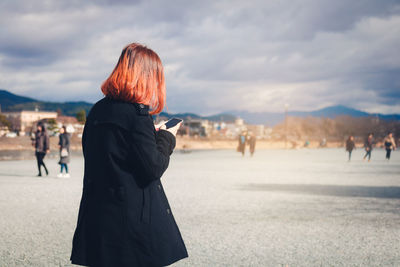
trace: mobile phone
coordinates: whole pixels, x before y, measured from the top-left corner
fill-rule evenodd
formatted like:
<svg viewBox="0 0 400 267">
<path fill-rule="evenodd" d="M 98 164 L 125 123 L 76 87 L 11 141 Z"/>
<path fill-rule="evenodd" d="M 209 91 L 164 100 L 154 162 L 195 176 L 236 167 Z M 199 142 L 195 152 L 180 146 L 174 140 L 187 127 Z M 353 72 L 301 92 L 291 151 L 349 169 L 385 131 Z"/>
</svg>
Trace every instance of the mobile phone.
<svg viewBox="0 0 400 267">
<path fill-rule="evenodd" d="M 171 128 L 175 126 L 179 123 L 183 121 L 182 119 L 177 118 L 173 118 L 169 120 L 164 124 L 168 130 L 168 128 Z"/>
</svg>

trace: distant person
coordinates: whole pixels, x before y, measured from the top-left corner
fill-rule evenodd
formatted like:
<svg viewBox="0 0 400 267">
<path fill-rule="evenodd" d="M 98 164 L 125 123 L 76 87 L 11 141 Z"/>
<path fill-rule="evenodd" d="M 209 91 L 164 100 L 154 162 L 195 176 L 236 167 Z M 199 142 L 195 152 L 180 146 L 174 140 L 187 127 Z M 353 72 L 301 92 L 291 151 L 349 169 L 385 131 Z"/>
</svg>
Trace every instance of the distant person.
<svg viewBox="0 0 400 267">
<path fill-rule="evenodd" d="M 386 159 L 389 160 L 390 160 L 391 155 L 391 151 L 396 149 L 396 145 L 395 141 L 391 132 L 389 132 L 387 136 L 386 136 L 384 140 L 384 144 L 386 151 Z"/>
<path fill-rule="evenodd" d="M 70 136 L 68 132 L 67 134 L 66 127 L 62 126 L 59 131 L 59 141 L 58 146 L 59 144 L 60 158 L 59 163 L 61 167 L 60 168 L 60 173 L 56 176 L 61 177 L 66 177 L 66 178 L 70 177 L 70 175 L 68 171 L 68 164 L 70 161 Z M 64 169 L 65 170 L 65 174 L 63 174 Z"/>
<path fill-rule="evenodd" d="M 346 150 L 348 153 L 348 161 L 351 161 L 351 157 L 353 149 L 355 149 L 355 145 L 354 138 L 353 136 L 349 136 L 346 142 Z"/>
<path fill-rule="evenodd" d="M 166 97 L 164 73 L 161 61 L 155 52 L 141 44 L 132 43 L 124 48 L 116 66 L 101 88 L 105 96 L 93 106 L 87 118 L 82 138 L 82 143 L 85 166 L 84 170 L 83 189 L 77 224 L 73 240 L 71 260 L 73 264 L 99 267 L 167 266 L 188 256 L 187 251 L 166 196 L 160 179 L 167 168 L 176 143 L 176 135 L 181 123 L 167 129 L 164 124 L 156 131 L 151 115 L 160 113 L 163 109 Z"/>
<path fill-rule="evenodd" d="M 364 146 L 366 153 L 364 157 L 363 156 L 364 161 L 368 156 L 368 160 L 369 162 L 371 158 L 371 154 L 373 147 L 373 142 L 374 142 L 373 138 L 373 134 L 371 133 L 370 133 L 367 138 L 364 144 Z"/>
<path fill-rule="evenodd" d="M 296 149 L 297 147 L 298 146 L 296 141 L 295 140 L 292 140 L 290 141 L 291 145 L 291 149 Z"/>
<path fill-rule="evenodd" d="M 310 143 L 309 140 L 306 140 L 304 144 L 304 146 L 305 148 L 309 147 Z"/>
<path fill-rule="evenodd" d="M 246 155 L 245 154 L 246 145 L 247 139 L 247 133 L 244 131 L 239 135 L 238 140 L 238 144 L 237 151 L 242 153 L 242 156 Z"/>
<path fill-rule="evenodd" d="M 45 156 L 49 151 L 50 147 L 49 137 L 47 133 L 46 129 L 43 123 L 38 123 L 37 125 L 37 129 L 35 135 L 33 145 L 34 143 L 35 151 L 35 155 L 37 160 L 38 172 L 39 170 L 37 177 L 42 177 L 41 166 L 43 166 L 47 176 L 49 174 L 48 170 L 43 160 L 44 160 Z"/>
<path fill-rule="evenodd" d="M 327 146 L 327 142 L 326 138 L 322 138 L 319 145 L 320 145 L 321 148 L 323 148 Z"/>
<path fill-rule="evenodd" d="M 255 151 L 256 141 L 256 137 L 254 133 L 251 133 L 249 136 L 249 141 L 248 139 L 250 150 L 250 154 L 252 157 Z"/>
</svg>

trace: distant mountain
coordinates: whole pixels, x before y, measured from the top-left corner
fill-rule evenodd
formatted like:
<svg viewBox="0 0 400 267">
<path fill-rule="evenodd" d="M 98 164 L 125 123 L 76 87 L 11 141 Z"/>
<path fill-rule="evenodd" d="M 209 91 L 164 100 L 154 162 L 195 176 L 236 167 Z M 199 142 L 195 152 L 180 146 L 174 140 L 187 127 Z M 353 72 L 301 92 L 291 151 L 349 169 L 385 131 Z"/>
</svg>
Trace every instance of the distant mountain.
<svg viewBox="0 0 400 267">
<path fill-rule="evenodd" d="M 16 104 L 22 104 L 24 103 L 35 102 L 36 100 L 26 97 L 13 94 L 3 89 L 0 89 L 0 103 L 1 107 L 3 110 L 7 110 L 10 106 L 12 106 Z"/>
<path fill-rule="evenodd" d="M 186 119 L 190 118 L 193 119 L 202 119 L 217 122 L 223 121 L 224 122 L 233 122 L 236 120 L 237 116 L 231 114 L 227 114 L 223 113 L 209 116 L 202 116 L 192 113 L 176 113 L 176 114 L 161 112 L 158 116 L 164 117 L 168 119 L 175 117 L 177 118 Z"/>
<path fill-rule="evenodd" d="M 75 102 L 66 102 L 62 103 L 41 101 L 35 99 L 22 96 L 16 95 L 5 90 L 0 90 L 0 103 L 2 111 L 12 111 L 29 110 L 33 110 L 36 108 L 43 111 L 56 111 L 60 109 L 63 115 L 75 116 L 77 112 L 83 109 L 88 113 L 93 104 L 86 102 L 81 101 Z"/>
<path fill-rule="evenodd" d="M 336 106 L 332 106 L 313 111 L 289 111 L 287 116 L 298 117 L 318 117 L 335 118 L 339 116 L 364 117 L 373 116 L 378 117 L 382 119 L 389 120 L 400 120 L 400 114 L 374 114 L 365 112 L 344 106 L 340 105 Z M 271 126 L 273 126 L 283 121 L 285 116 L 283 112 L 279 113 L 267 112 L 258 112 L 236 111 L 229 112 L 244 119 L 247 123 L 252 124 L 265 124 Z"/>
<path fill-rule="evenodd" d="M 64 115 L 75 116 L 77 112 L 83 109 L 88 113 L 93 104 L 84 101 L 59 103 L 42 101 L 27 97 L 16 95 L 5 90 L 0 90 L 0 103 L 2 111 L 34 110 L 36 107 L 40 110 L 53 111 L 61 110 Z M 271 126 L 281 123 L 284 119 L 284 112 L 258 112 L 236 111 L 232 111 L 209 116 L 203 116 L 192 113 L 178 113 L 174 114 L 163 112 L 158 116 L 169 118 L 176 117 L 184 119 L 192 118 L 193 119 L 205 119 L 217 122 L 221 121 L 228 122 L 232 122 L 239 117 L 249 124 L 261 124 Z M 387 120 L 400 120 L 400 114 L 391 114 L 387 115 L 383 114 L 373 114 L 340 105 L 328 107 L 313 111 L 306 112 L 304 111 L 289 111 L 287 115 L 295 117 L 320 117 L 333 118 L 344 115 L 355 117 L 375 116 Z"/>
<path fill-rule="evenodd" d="M 221 121 L 226 122 L 233 122 L 239 117 L 234 115 L 226 113 L 222 113 L 218 114 L 204 117 L 206 119 L 217 122 Z"/>
<path fill-rule="evenodd" d="M 230 111 L 229 113 L 241 118 L 247 123 L 250 124 L 261 124 L 271 126 L 273 126 L 279 123 L 284 120 L 284 115 L 283 113 L 263 112 L 258 112 L 238 111 Z"/>
<path fill-rule="evenodd" d="M 338 116 L 345 115 L 346 115 L 354 117 L 361 117 L 370 116 L 371 114 L 341 105 L 336 105 L 338 106 L 332 106 L 309 112 L 303 112 L 297 111 L 289 112 L 290 117 L 291 116 L 303 117 L 307 116 L 320 117 L 334 118 Z"/>
<path fill-rule="evenodd" d="M 199 115 L 192 113 L 177 113 L 173 114 L 173 113 L 162 112 L 157 116 L 164 117 L 169 119 L 173 117 L 174 117 L 182 119 L 189 118 L 196 119 L 200 119 L 203 118 Z"/>
</svg>

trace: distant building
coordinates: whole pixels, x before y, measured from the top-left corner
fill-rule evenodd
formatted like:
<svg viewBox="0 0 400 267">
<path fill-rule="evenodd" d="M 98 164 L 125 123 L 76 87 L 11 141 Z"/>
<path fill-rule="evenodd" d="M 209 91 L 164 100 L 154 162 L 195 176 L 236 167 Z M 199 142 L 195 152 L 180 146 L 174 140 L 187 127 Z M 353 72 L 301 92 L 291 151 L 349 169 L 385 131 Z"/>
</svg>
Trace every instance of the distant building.
<svg viewBox="0 0 400 267">
<path fill-rule="evenodd" d="M 247 126 L 244 121 L 244 120 L 240 118 L 235 118 L 237 119 L 233 122 L 215 122 L 213 125 L 213 135 L 215 136 L 229 138 L 236 138 L 242 131 L 247 130 Z"/>
<path fill-rule="evenodd" d="M 21 110 L 23 111 L 11 112 L 3 112 L 2 114 L 6 116 L 6 117 L 11 123 L 11 129 L 14 131 L 19 133 L 19 135 L 24 135 L 32 130 L 32 126 L 38 122 L 44 119 L 56 119 L 57 117 L 57 112 L 42 111 L 34 110 L 36 111 L 31 111 Z"/>
<path fill-rule="evenodd" d="M 76 117 L 70 116 L 58 116 L 56 120 L 57 123 L 62 125 L 71 124 L 77 124 L 79 123 Z"/>
<path fill-rule="evenodd" d="M 81 136 L 83 132 L 84 126 L 83 124 L 79 123 L 76 117 L 68 116 L 58 116 L 56 120 L 57 126 L 58 129 L 62 127 L 62 126 L 66 126 L 66 129 L 68 133 L 72 134 L 76 134 L 79 136 Z"/>
<path fill-rule="evenodd" d="M 196 136 L 204 136 L 202 137 L 209 136 L 212 127 L 208 120 L 194 119 L 186 119 L 188 120 L 184 120 L 182 129 L 179 133 L 183 135 Z"/>
<path fill-rule="evenodd" d="M 59 129 L 63 126 L 67 127 L 66 128 L 66 131 L 71 134 L 76 133 L 80 134 L 81 133 L 83 132 L 83 125 L 79 123 L 76 117 L 70 116 L 58 116 L 56 120 L 57 126 L 58 130 Z"/>
<path fill-rule="evenodd" d="M 235 125 L 238 126 L 244 126 L 244 120 L 240 118 L 237 118 L 235 121 Z"/>
</svg>

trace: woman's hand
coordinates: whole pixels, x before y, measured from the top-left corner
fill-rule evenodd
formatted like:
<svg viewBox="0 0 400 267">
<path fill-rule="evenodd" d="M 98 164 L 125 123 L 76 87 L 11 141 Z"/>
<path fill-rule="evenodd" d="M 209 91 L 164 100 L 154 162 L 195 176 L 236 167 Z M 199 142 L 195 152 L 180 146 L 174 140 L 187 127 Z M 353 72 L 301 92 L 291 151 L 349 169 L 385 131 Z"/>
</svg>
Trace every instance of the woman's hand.
<svg viewBox="0 0 400 267">
<path fill-rule="evenodd" d="M 168 131 L 174 135 L 175 137 L 177 133 L 177 132 L 180 127 L 182 123 L 181 121 L 180 123 L 179 123 L 176 125 L 172 127 L 167 129 L 165 125 L 166 124 L 161 125 L 159 128 L 160 130 L 164 130 Z"/>
<path fill-rule="evenodd" d="M 162 125 L 163 125 L 167 122 L 163 120 L 164 121 L 161 121 L 157 124 L 154 125 L 156 130 L 158 131 Z"/>
</svg>

